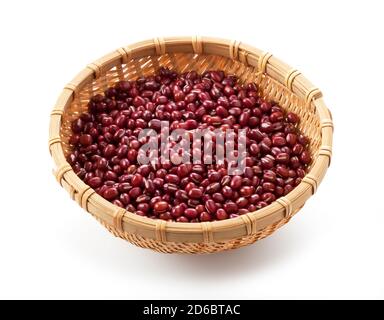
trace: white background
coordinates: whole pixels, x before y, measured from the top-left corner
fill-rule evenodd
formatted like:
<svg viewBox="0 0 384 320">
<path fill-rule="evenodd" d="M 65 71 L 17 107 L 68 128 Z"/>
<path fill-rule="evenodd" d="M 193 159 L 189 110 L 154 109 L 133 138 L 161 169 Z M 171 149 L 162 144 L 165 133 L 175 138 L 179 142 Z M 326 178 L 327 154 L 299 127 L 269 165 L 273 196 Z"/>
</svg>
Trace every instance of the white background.
<svg viewBox="0 0 384 320">
<path fill-rule="evenodd" d="M 3 1 L 0 5 L 0 105 L 0 298 L 165 298 L 202 298 L 206 299 L 259 298 L 384 298 L 384 225 L 383 194 L 384 184 L 383 131 L 384 53 L 383 40 L 384 22 L 382 1 L 148 1 Z M 165 255 L 138 248 L 112 236 L 78 206 L 55 181 L 51 173 L 52 163 L 47 149 L 49 114 L 63 86 L 88 63 L 121 46 L 157 36 L 190 35 L 195 34 L 236 39 L 268 51 L 300 70 L 323 91 L 326 101 L 334 116 L 335 129 L 332 165 L 317 193 L 288 225 L 270 237 L 249 247 L 226 253 L 201 256 Z"/>
</svg>

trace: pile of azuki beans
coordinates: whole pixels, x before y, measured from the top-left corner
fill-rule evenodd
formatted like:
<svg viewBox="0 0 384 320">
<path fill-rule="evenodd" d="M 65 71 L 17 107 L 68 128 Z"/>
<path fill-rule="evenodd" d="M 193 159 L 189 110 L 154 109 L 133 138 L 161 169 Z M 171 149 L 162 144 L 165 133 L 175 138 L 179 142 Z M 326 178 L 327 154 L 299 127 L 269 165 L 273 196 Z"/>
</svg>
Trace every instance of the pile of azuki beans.
<svg viewBox="0 0 384 320">
<path fill-rule="evenodd" d="M 292 112 L 286 113 L 275 103 L 263 100 L 258 94 L 257 84 L 238 85 L 236 76 L 225 75 L 223 71 L 210 71 L 200 75 L 193 71 L 181 75 L 161 67 L 156 75 L 140 78 L 135 81 L 122 81 L 107 89 L 104 95 L 97 94 L 90 99 L 88 112 L 83 114 L 72 123 L 73 134 L 69 139 L 74 151 L 66 157 L 77 175 L 103 197 L 115 204 L 139 215 L 181 222 L 193 222 L 219 220 L 235 217 L 266 206 L 278 198 L 290 192 L 303 178 L 312 159 L 307 148 L 309 140 L 297 130 L 298 116 Z M 183 164 L 175 165 L 170 161 L 153 166 L 139 164 L 137 160 L 138 151 L 144 141 L 138 141 L 138 134 L 144 128 L 152 128 L 160 134 L 160 124 L 162 120 L 170 122 L 170 129 L 182 128 L 189 130 L 199 128 L 220 129 L 247 129 L 247 152 L 245 173 L 240 176 L 227 175 L 227 167 L 222 164 Z"/>
</svg>

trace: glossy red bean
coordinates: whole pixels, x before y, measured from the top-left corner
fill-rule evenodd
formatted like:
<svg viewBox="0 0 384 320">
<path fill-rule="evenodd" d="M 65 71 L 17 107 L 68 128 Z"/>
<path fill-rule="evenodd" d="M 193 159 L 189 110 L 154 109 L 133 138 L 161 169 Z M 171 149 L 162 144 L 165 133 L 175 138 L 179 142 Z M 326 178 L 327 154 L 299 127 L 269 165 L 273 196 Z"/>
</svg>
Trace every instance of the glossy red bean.
<svg viewBox="0 0 384 320">
<path fill-rule="evenodd" d="M 264 190 L 264 191 L 269 192 L 274 192 L 275 190 L 275 185 L 273 183 L 269 182 L 264 182 L 262 185 L 262 186 Z"/>
<path fill-rule="evenodd" d="M 289 154 L 282 152 L 283 153 L 279 153 L 276 157 L 276 162 L 280 163 L 284 163 L 285 164 L 289 162 L 290 161 L 290 157 Z"/>
<path fill-rule="evenodd" d="M 199 216 L 199 220 L 202 222 L 203 222 L 211 221 L 212 220 L 211 215 L 207 212 L 203 211 L 205 212 L 201 212 Z"/>
<path fill-rule="evenodd" d="M 86 147 L 92 144 L 93 140 L 91 135 L 89 134 L 82 134 L 81 136 L 80 134 L 79 140 L 80 144 L 85 147 Z"/>
<path fill-rule="evenodd" d="M 297 142 L 297 135 L 293 133 L 288 133 L 286 136 L 286 140 L 289 146 L 290 145 L 292 148 Z"/>
<path fill-rule="evenodd" d="M 142 190 L 139 187 L 135 187 L 131 189 L 128 193 L 130 197 L 130 198 L 135 199 L 142 194 Z"/>
<path fill-rule="evenodd" d="M 283 137 L 279 136 L 275 136 L 273 137 L 272 138 L 272 144 L 273 146 L 282 147 L 286 145 L 286 139 Z"/>
<path fill-rule="evenodd" d="M 227 186 L 223 187 L 221 191 L 224 197 L 228 199 L 231 199 L 233 196 L 233 192 L 231 187 Z"/>
<path fill-rule="evenodd" d="M 276 196 L 271 192 L 267 192 L 263 194 L 262 195 L 261 197 L 262 201 L 263 201 L 269 204 L 270 203 L 276 200 Z"/>
<path fill-rule="evenodd" d="M 299 122 L 299 118 L 298 117 L 295 113 L 289 112 L 287 114 L 287 120 L 291 123 L 295 124 Z"/>
<path fill-rule="evenodd" d="M 218 192 L 216 194 L 215 192 L 212 196 L 212 199 L 217 203 L 223 203 L 225 200 L 224 195 Z"/>
<path fill-rule="evenodd" d="M 263 174 L 263 179 L 268 182 L 272 182 L 272 183 L 276 181 L 276 175 L 274 171 L 269 170 L 265 170 Z"/>
<path fill-rule="evenodd" d="M 295 144 L 292 149 L 292 153 L 295 155 L 300 155 L 304 150 L 304 149 L 303 145 L 299 144 Z"/>
<path fill-rule="evenodd" d="M 192 208 L 186 208 L 184 212 L 184 216 L 189 219 L 194 219 L 198 216 L 198 212 L 194 209 Z"/>
<path fill-rule="evenodd" d="M 88 182 L 87 182 L 90 187 L 94 188 L 94 189 L 99 187 L 101 186 L 103 181 L 102 180 L 100 177 L 94 177 L 90 179 L 89 178 Z"/>
<path fill-rule="evenodd" d="M 174 207 L 173 207 L 171 211 L 171 215 L 175 218 L 181 217 L 184 213 L 185 209 L 184 206 L 178 205 Z"/>
<path fill-rule="evenodd" d="M 306 164 L 310 164 L 311 160 L 311 156 L 309 152 L 305 150 L 305 151 L 302 152 L 300 156 L 300 160 L 303 164 L 308 165 Z"/>
<path fill-rule="evenodd" d="M 228 176 L 224 176 L 221 181 L 221 185 L 224 187 L 225 186 L 229 186 L 231 182 L 231 177 L 227 175 Z"/>
<path fill-rule="evenodd" d="M 221 188 L 221 184 L 217 182 L 210 184 L 206 187 L 206 193 L 211 194 L 218 192 Z"/>
<path fill-rule="evenodd" d="M 251 144 L 249 148 L 251 155 L 256 156 L 258 155 L 260 151 L 260 147 L 255 143 L 254 143 L 252 144 Z"/>
<path fill-rule="evenodd" d="M 201 189 L 197 188 L 193 188 L 188 192 L 188 196 L 193 199 L 200 199 L 202 197 L 203 193 Z"/>
<path fill-rule="evenodd" d="M 283 178 L 288 178 L 289 176 L 289 171 L 286 167 L 278 166 L 276 170 L 276 173 Z"/>
<path fill-rule="evenodd" d="M 226 212 L 230 214 L 232 213 L 236 213 L 238 211 L 238 207 L 237 204 L 231 201 L 230 201 L 226 203 L 225 203 L 223 207 Z"/>
<path fill-rule="evenodd" d="M 107 188 L 103 193 L 103 197 L 107 200 L 112 200 L 116 198 L 119 194 L 118 189 L 114 187 L 109 187 L 111 188 Z"/>
<path fill-rule="evenodd" d="M 261 165 L 263 169 L 272 169 L 274 165 L 274 160 L 271 158 L 266 156 L 262 158 L 261 159 Z"/>
<path fill-rule="evenodd" d="M 205 207 L 207 211 L 208 212 L 212 214 L 216 213 L 217 207 L 214 201 L 210 199 L 211 200 L 206 201 L 205 206 Z"/>
<path fill-rule="evenodd" d="M 216 214 L 216 218 L 219 220 L 223 220 L 228 219 L 228 215 L 226 211 L 225 210 L 220 208 L 220 209 L 217 210 Z"/>
<path fill-rule="evenodd" d="M 255 190 L 254 186 L 243 186 L 240 190 L 240 195 L 244 197 L 250 197 L 255 191 Z"/>
<path fill-rule="evenodd" d="M 164 201 L 159 201 L 155 203 L 153 208 L 155 212 L 159 213 L 166 212 L 168 210 L 169 206 L 168 202 Z"/>
<path fill-rule="evenodd" d="M 143 176 L 139 174 L 135 174 L 135 176 L 134 174 L 131 181 L 131 185 L 134 187 L 139 187 L 143 185 L 144 181 Z"/>
<path fill-rule="evenodd" d="M 179 184 L 180 183 L 180 179 L 177 175 L 171 174 L 167 174 L 165 177 L 165 181 L 169 183 L 175 184 Z"/>
<path fill-rule="evenodd" d="M 230 183 L 230 187 L 235 190 L 240 188 L 242 184 L 242 180 L 241 176 L 233 176 Z"/>
<path fill-rule="evenodd" d="M 236 204 L 239 208 L 243 208 L 247 206 L 248 204 L 248 202 L 247 198 L 243 197 L 241 197 L 236 200 Z"/>
</svg>

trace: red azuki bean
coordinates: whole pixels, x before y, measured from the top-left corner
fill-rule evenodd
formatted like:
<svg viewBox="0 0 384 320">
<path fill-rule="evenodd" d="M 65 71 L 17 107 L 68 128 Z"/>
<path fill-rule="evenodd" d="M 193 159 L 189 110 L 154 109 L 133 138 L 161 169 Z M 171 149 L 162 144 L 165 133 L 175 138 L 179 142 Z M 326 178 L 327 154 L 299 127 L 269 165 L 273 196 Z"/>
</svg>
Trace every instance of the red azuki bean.
<svg viewBox="0 0 384 320">
<path fill-rule="evenodd" d="M 102 179 L 99 177 L 94 177 L 90 179 L 89 179 L 87 183 L 88 183 L 88 185 L 95 189 L 96 188 L 100 187 L 102 184 Z"/>
<path fill-rule="evenodd" d="M 196 120 L 192 119 L 189 119 L 185 121 L 184 124 L 185 129 L 188 130 L 196 129 L 198 126 L 198 124 Z"/>
<path fill-rule="evenodd" d="M 130 203 L 130 199 L 128 194 L 127 193 L 124 193 L 120 194 L 119 200 L 126 206 Z"/>
<path fill-rule="evenodd" d="M 143 194 L 143 195 L 138 196 L 135 201 L 137 202 L 135 203 L 148 203 L 148 202 L 150 199 L 150 197 L 146 195 Z"/>
<path fill-rule="evenodd" d="M 282 112 L 278 111 L 279 112 L 273 112 L 270 116 L 270 120 L 272 123 L 282 121 L 284 118 L 284 116 Z"/>
<path fill-rule="evenodd" d="M 191 189 L 196 187 L 195 183 L 191 182 L 190 182 L 185 186 L 184 190 L 187 192 L 189 192 Z"/>
<path fill-rule="evenodd" d="M 292 191 L 293 190 L 293 186 L 291 185 L 288 185 L 284 186 L 284 195 L 285 195 Z"/>
<path fill-rule="evenodd" d="M 294 169 L 295 169 L 299 168 L 301 164 L 300 165 L 300 161 L 298 157 L 297 156 L 293 156 L 290 160 L 290 166 Z"/>
<path fill-rule="evenodd" d="M 244 176 L 247 178 L 252 178 L 254 177 L 254 173 L 252 168 L 250 167 L 246 167 L 244 171 Z"/>
<path fill-rule="evenodd" d="M 178 189 L 178 187 L 174 184 L 169 183 L 165 183 L 163 187 L 164 192 L 170 194 L 174 194 Z"/>
<path fill-rule="evenodd" d="M 275 185 L 273 183 L 269 182 L 264 182 L 262 185 L 263 189 L 268 192 L 274 192 L 275 190 Z"/>
<path fill-rule="evenodd" d="M 309 142 L 308 138 L 306 137 L 302 134 L 301 133 L 298 137 L 298 142 L 304 146 L 306 146 Z"/>
<path fill-rule="evenodd" d="M 280 176 L 284 178 L 288 178 L 289 176 L 289 171 L 286 167 L 278 166 L 276 170 L 276 173 Z"/>
<path fill-rule="evenodd" d="M 297 135 L 293 133 L 288 133 L 286 136 L 286 140 L 289 145 L 293 147 L 293 145 L 294 147 L 297 141 Z"/>
<path fill-rule="evenodd" d="M 252 144 L 251 144 L 249 148 L 251 155 L 255 156 L 259 154 L 260 150 L 259 146 L 255 143 L 254 143 Z"/>
<path fill-rule="evenodd" d="M 142 165 L 137 169 L 137 173 L 142 175 L 143 177 L 147 177 L 148 175 L 151 171 L 151 167 L 148 165 Z"/>
<path fill-rule="evenodd" d="M 152 180 L 146 179 L 144 180 L 145 192 L 148 194 L 154 194 L 156 190 L 156 187 Z"/>
<path fill-rule="evenodd" d="M 108 170 L 104 175 L 104 179 L 108 181 L 116 181 L 117 179 L 117 174 L 114 172 L 110 170 Z"/>
<path fill-rule="evenodd" d="M 138 187 L 135 187 L 131 189 L 128 194 L 129 194 L 130 198 L 136 199 L 138 196 L 142 194 L 142 190 Z"/>
<path fill-rule="evenodd" d="M 300 168 L 298 168 L 296 172 L 298 177 L 303 178 L 304 178 L 304 177 L 306 173 L 304 169 Z"/>
<path fill-rule="evenodd" d="M 263 174 L 263 179 L 268 182 L 275 182 L 276 178 L 276 175 L 274 171 L 269 170 L 265 170 Z"/>
<path fill-rule="evenodd" d="M 208 173 L 208 178 L 211 183 L 220 181 L 221 177 L 221 174 L 219 172 L 215 171 Z"/>
<path fill-rule="evenodd" d="M 181 217 L 183 214 L 185 210 L 186 209 L 182 206 L 180 205 L 176 205 L 178 206 L 173 207 L 171 211 L 171 215 L 175 218 Z"/>
<path fill-rule="evenodd" d="M 221 209 L 221 208 L 217 210 L 216 214 L 216 218 L 219 220 L 224 220 L 228 218 L 228 216 L 227 212 L 223 209 Z"/>
<path fill-rule="evenodd" d="M 232 198 L 233 194 L 232 188 L 228 186 L 224 186 L 222 189 L 222 191 L 221 191 L 224 197 L 226 197 L 228 199 Z"/>
<path fill-rule="evenodd" d="M 122 182 L 121 184 L 120 182 L 118 188 L 121 193 L 125 193 L 130 192 L 128 191 L 132 189 L 132 188 L 131 184 L 127 182 Z"/>
<path fill-rule="evenodd" d="M 289 154 L 285 153 L 281 152 L 283 153 L 278 154 L 276 157 L 276 161 L 279 163 L 285 163 L 285 164 L 289 162 L 290 158 Z"/>
<path fill-rule="evenodd" d="M 225 203 L 223 207 L 226 212 L 230 214 L 232 213 L 236 213 L 238 211 L 238 207 L 235 202 L 230 201 L 226 203 Z"/>
<path fill-rule="evenodd" d="M 283 137 L 279 136 L 275 136 L 273 137 L 272 138 L 272 145 L 279 147 L 285 146 L 286 144 L 286 139 Z"/>
<path fill-rule="evenodd" d="M 229 176 L 224 176 L 221 181 L 221 184 L 224 188 L 224 186 L 228 186 L 229 185 L 231 181 L 231 177 Z"/>
<path fill-rule="evenodd" d="M 212 194 L 217 192 L 219 191 L 221 187 L 220 183 L 216 182 L 211 184 L 206 187 L 206 191 L 208 194 Z"/>
<path fill-rule="evenodd" d="M 148 203 L 139 203 L 137 206 L 137 210 L 142 211 L 144 213 L 148 213 L 150 209 L 150 207 Z"/>
<path fill-rule="evenodd" d="M 294 123 L 295 124 L 299 122 L 299 119 L 297 115 L 291 112 L 288 112 L 287 115 L 287 119 L 290 123 Z"/>
<path fill-rule="evenodd" d="M 266 157 L 261 158 L 261 166 L 265 169 L 272 169 L 274 165 L 274 160 L 271 158 L 266 156 Z"/>
<path fill-rule="evenodd" d="M 79 141 L 81 145 L 86 147 L 87 146 L 91 145 L 93 140 L 91 135 L 87 134 L 82 134 L 79 139 Z"/>
<path fill-rule="evenodd" d="M 252 194 L 248 199 L 251 204 L 255 204 L 260 200 L 260 196 L 257 194 Z"/>
<path fill-rule="evenodd" d="M 180 183 L 180 179 L 177 175 L 171 174 L 167 174 L 165 177 L 165 181 L 169 183 L 175 184 L 179 184 Z"/>
<path fill-rule="evenodd" d="M 136 174 L 132 177 L 131 184 L 133 187 L 138 187 L 142 186 L 144 181 L 143 176 L 139 174 Z"/>
<path fill-rule="evenodd" d="M 216 213 L 217 207 L 215 203 L 213 200 L 208 200 L 207 202 L 206 200 L 205 207 L 207 211 L 208 212 L 212 214 Z"/>
<path fill-rule="evenodd" d="M 260 184 L 260 180 L 259 177 L 255 176 L 252 178 L 252 184 L 255 188 L 256 187 Z"/>
<path fill-rule="evenodd" d="M 193 188 L 188 192 L 188 196 L 193 199 L 200 199 L 202 197 L 203 193 L 201 189 L 197 188 Z"/>
<path fill-rule="evenodd" d="M 184 216 L 188 218 L 189 219 L 195 219 L 198 215 L 197 211 L 195 209 L 191 208 L 186 208 L 184 212 Z"/>
<path fill-rule="evenodd" d="M 212 199 L 217 203 L 221 203 L 225 201 L 225 199 L 223 195 L 221 193 L 217 192 L 218 193 L 214 193 L 212 196 Z"/>
<path fill-rule="evenodd" d="M 160 213 L 166 212 L 168 210 L 169 206 L 168 202 L 164 201 L 159 201 L 155 203 L 153 208 L 155 212 Z"/>
<path fill-rule="evenodd" d="M 182 217 L 179 217 L 175 220 L 178 222 L 185 222 L 183 223 L 188 222 L 190 221 L 184 216 L 180 216 Z"/>
<path fill-rule="evenodd" d="M 112 200 L 116 198 L 119 194 L 118 189 L 114 187 L 109 187 L 111 188 L 107 188 L 103 193 L 103 197 L 108 200 Z"/>
<path fill-rule="evenodd" d="M 211 221 L 212 219 L 209 213 L 208 213 L 204 211 L 205 212 L 201 212 L 199 216 L 199 220 L 203 222 Z"/>
<path fill-rule="evenodd" d="M 242 179 L 241 176 L 233 176 L 230 183 L 230 187 L 233 189 L 238 189 L 240 188 L 242 183 Z"/>
<path fill-rule="evenodd" d="M 186 177 L 190 172 L 192 168 L 190 165 L 186 164 L 182 164 L 178 167 L 177 172 L 178 176 L 181 177 Z"/>
<path fill-rule="evenodd" d="M 204 205 L 198 204 L 200 205 L 197 205 L 195 209 L 196 209 L 196 210 L 199 214 L 204 211 L 205 211 L 205 209 Z"/>
<path fill-rule="evenodd" d="M 255 188 L 252 186 L 243 186 L 240 190 L 240 195 L 244 197 L 249 197 L 255 192 Z"/>
<path fill-rule="evenodd" d="M 292 153 L 295 155 L 299 155 L 303 152 L 304 148 L 303 145 L 299 144 L 295 144 L 292 149 Z"/>
<path fill-rule="evenodd" d="M 175 193 L 176 200 L 177 199 L 184 201 L 187 201 L 189 198 L 187 192 L 184 190 L 177 190 Z"/>
<path fill-rule="evenodd" d="M 270 203 L 274 201 L 275 201 L 276 197 L 275 196 L 272 192 L 267 192 L 263 194 L 261 198 L 263 198 L 261 199 L 267 203 Z"/>
<path fill-rule="evenodd" d="M 304 164 L 309 164 L 311 161 L 311 156 L 309 152 L 305 150 L 305 151 L 302 152 L 300 156 L 300 161 Z"/>
<path fill-rule="evenodd" d="M 247 206 L 248 202 L 247 198 L 243 197 L 241 197 L 236 200 L 236 204 L 239 208 L 243 208 Z"/>
</svg>

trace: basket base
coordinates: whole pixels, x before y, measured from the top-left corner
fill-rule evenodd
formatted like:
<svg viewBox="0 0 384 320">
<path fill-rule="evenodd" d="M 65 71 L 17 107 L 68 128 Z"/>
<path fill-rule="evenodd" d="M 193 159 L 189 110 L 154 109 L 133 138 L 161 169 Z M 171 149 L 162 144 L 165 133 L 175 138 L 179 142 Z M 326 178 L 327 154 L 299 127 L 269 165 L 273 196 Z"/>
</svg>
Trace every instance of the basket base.
<svg viewBox="0 0 384 320">
<path fill-rule="evenodd" d="M 215 253 L 228 250 L 235 249 L 248 245 L 265 238 L 284 225 L 291 219 L 289 218 L 285 218 L 276 223 L 271 225 L 255 234 L 223 242 L 201 243 L 173 242 L 162 242 L 152 239 L 145 238 L 141 236 L 133 234 L 129 234 L 124 232 L 120 232 L 102 221 L 96 218 L 107 230 L 117 237 L 121 238 L 139 247 L 153 250 L 158 252 L 165 253 L 203 254 Z"/>
</svg>

